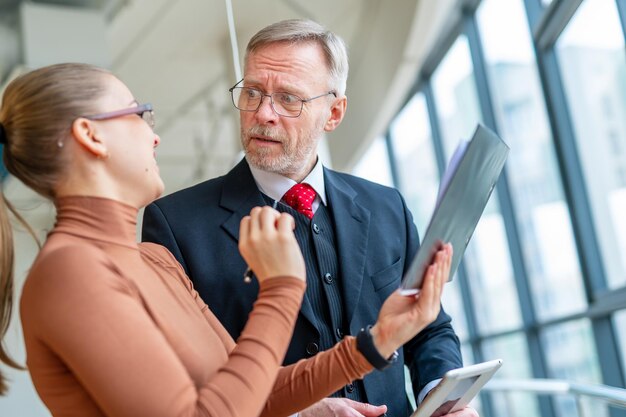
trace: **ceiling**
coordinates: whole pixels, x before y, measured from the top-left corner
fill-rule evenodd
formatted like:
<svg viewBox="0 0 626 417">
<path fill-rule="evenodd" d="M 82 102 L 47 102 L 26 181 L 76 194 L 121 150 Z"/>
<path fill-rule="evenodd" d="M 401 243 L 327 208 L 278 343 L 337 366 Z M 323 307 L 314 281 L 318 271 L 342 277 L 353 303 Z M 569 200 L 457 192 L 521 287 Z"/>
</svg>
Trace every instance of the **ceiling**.
<svg viewBox="0 0 626 417">
<path fill-rule="evenodd" d="M 226 90 L 236 82 L 227 18 L 227 0 L 0 0 L 0 87 L 18 73 L 38 66 L 70 60 L 90 62 L 108 67 L 127 84 L 139 100 L 153 103 L 157 113 L 157 130 L 162 140 L 157 155 L 167 192 L 225 173 L 240 156 L 238 117 Z M 342 125 L 325 140 L 326 163 L 339 170 L 349 171 L 374 139 L 380 135 L 406 96 L 424 59 L 452 17 L 460 9 L 459 0 L 315 0 L 231 0 L 239 52 L 242 56 L 247 41 L 256 31 L 273 22 L 289 18 L 309 18 L 319 22 L 341 36 L 349 44 L 350 74 L 347 87 L 348 111 Z M 26 194 L 15 191 L 18 198 L 26 198 Z"/>
</svg>

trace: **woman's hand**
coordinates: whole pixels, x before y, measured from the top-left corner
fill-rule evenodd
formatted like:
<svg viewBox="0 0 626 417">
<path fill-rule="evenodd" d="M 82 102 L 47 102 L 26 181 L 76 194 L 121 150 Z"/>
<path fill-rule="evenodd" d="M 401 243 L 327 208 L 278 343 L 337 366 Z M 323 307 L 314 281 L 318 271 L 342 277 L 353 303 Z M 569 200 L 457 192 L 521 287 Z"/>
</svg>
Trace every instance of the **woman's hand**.
<svg viewBox="0 0 626 417">
<path fill-rule="evenodd" d="M 382 356 L 387 358 L 397 349 L 412 338 L 437 318 L 440 310 L 440 299 L 443 287 L 449 276 L 453 250 L 452 245 L 448 243 L 441 248 L 436 254 L 432 264 L 426 269 L 422 287 L 417 295 L 407 296 L 401 294 L 399 290 L 392 294 L 384 303 L 379 314 L 377 323 L 372 327 L 371 331 L 375 345 Z"/>
<path fill-rule="evenodd" d="M 306 275 L 305 265 L 302 254 L 293 232 L 295 225 L 293 217 L 286 213 L 281 213 L 269 207 L 254 207 L 249 216 L 245 216 L 241 221 L 239 239 L 239 251 L 260 282 L 266 279 L 279 276 L 293 276 L 305 281 Z"/>
</svg>

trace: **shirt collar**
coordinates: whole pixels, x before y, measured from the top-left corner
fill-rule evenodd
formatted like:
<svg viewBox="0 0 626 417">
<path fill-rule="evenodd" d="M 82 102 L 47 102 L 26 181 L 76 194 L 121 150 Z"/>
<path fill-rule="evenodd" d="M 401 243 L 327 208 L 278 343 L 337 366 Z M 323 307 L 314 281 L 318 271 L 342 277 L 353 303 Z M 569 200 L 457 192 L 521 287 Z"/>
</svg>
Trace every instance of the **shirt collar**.
<svg viewBox="0 0 626 417">
<path fill-rule="evenodd" d="M 250 165 L 251 172 L 259 190 L 274 200 L 280 201 L 285 193 L 293 186 L 297 184 L 295 181 L 279 174 L 261 170 Z M 325 190 L 323 166 L 319 158 L 318 158 L 314 168 L 302 182 L 306 183 L 313 187 L 317 194 L 316 201 L 320 201 L 326 206 L 327 202 Z"/>
</svg>

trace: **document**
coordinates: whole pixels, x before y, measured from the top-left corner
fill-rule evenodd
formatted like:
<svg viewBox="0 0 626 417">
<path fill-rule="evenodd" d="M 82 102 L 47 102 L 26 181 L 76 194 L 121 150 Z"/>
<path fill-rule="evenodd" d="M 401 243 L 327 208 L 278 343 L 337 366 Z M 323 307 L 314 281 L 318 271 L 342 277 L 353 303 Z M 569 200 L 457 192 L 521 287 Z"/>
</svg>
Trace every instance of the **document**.
<svg viewBox="0 0 626 417">
<path fill-rule="evenodd" d="M 493 132 L 479 123 L 470 141 L 461 141 L 451 158 L 447 168 L 442 177 L 436 204 L 419 249 L 403 279 L 401 288 L 407 294 L 415 294 L 421 286 L 424 273 L 432 261 L 435 254 L 443 244 L 449 242 L 453 247 L 453 255 L 449 280 L 456 271 L 472 235 L 501 173 L 508 155 L 509 147 Z"/>
</svg>

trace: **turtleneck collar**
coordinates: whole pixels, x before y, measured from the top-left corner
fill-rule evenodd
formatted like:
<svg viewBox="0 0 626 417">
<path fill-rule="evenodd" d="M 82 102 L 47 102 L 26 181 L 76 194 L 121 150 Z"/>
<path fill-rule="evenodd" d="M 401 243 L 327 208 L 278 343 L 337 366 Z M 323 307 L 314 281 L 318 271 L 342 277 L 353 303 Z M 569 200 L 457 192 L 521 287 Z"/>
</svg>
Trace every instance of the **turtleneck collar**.
<svg viewBox="0 0 626 417">
<path fill-rule="evenodd" d="M 57 219 L 54 229 L 49 234 L 65 233 L 90 239 L 135 248 L 137 248 L 136 229 L 138 209 L 124 203 L 106 198 L 82 196 L 66 196 L 56 199 Z"/>
</svg>

